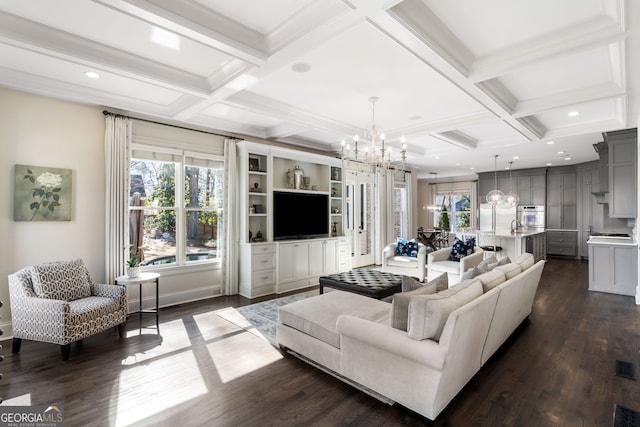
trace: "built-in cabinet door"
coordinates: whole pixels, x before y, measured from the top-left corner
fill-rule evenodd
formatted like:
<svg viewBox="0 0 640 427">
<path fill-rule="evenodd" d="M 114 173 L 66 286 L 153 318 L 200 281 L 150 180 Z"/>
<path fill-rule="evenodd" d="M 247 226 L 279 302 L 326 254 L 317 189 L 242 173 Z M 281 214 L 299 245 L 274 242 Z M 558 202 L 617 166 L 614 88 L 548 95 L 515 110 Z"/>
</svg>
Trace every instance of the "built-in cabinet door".
<svg viewBox="0 0 640 427">
<path fill-rule="evenodd" d="M 518 176 L 517 179 L 517 193 L 519 197 L 519 204 L 524 205 L 533 205 L 531 195 L 532 191 L 531 184 L 531 178 L 533 177 L 527 176 Z"/>
<path fill-rule="evenodd" d="M 547 228 L 554 229 L 569 229 L 573 230 L 577 228 L 577 207 L 576 203 L 577 195 L 577 188 L 576 183 L 577 177 L 575 172 L 550 174 L 549 173 L 547 181 Z"/>
<path fill-rule="evenodd" d="M 293 242 L 291 243 L 281 243 L 279 246 L 279 253 L 278 272 L 279 282 L 287 282 L 309 277 L 310 265 L 309 267 L 310 253 L 310 242 Z"/>
<path fill-rule="evenodd" d="M 608 146 L 609 172 L 609 216 L 612 218 L 635 218 L 637 209 L 636 183 L 637 129 L 631 129 L 607 134 Z"/>
<path fill-rule="evenodd" d="M 542 175 L 531 176 L 531 205 L 545 205 L 546 193 L 546 183 L 545 185 L 546 177 Z"/>
<path fill-rule="evenodd" d="M 612 293 L 622 295 L 635 296 L 635 292 L 637 279 L 637 248 L 633 246 L 601 245 L 590 245 L 589 280 L 589 290 Z"/>
<path fill-rule="evenodd" d="M 337 239 L 327 239 L 310 242 L 309 251 L 309 260 L 310 276 L 315 277 L 338 273 L 338 266 L 337 247 L 338 243 Z"/>
</svg>

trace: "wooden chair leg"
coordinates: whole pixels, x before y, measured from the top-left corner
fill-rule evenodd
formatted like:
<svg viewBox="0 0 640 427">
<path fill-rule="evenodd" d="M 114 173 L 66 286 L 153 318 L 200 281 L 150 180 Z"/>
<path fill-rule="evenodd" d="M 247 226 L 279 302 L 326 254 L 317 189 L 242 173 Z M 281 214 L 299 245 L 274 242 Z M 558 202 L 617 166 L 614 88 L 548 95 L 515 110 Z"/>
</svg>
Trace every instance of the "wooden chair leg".
<svg viewBox="0 0 640 427">
<path fill-rule="evenodd" d="M 117 326 L 119 335 L 120 338 L 124 337 L 126 328 L 126 321 Z"/>
<path fill-rule="evenodd" d="M 64 361 L 68 361 L 70 354 L 70 344 L 65 344 L 67 345 L 61 345 L 61 349 L 62 359 Z"/>
<path fill-rule="evenodd" d="M 21 345 L 22 339 L 20 338 L 15 338 L 14 336 L 12 343 L 12 353 L 15 354 L 19 353 Z"/>
</svg>

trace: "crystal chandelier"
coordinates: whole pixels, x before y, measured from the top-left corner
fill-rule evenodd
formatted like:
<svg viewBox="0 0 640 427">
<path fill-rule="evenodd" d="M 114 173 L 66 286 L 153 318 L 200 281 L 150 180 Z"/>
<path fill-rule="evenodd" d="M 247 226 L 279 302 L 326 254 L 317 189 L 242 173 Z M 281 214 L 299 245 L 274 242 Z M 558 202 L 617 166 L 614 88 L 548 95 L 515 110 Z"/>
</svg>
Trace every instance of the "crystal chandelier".
<svg viewBox="0 0 640 427">
<path fill-rule="evenodd" d="M 353 139 L 354 143 L 354 149 L 351 153 L 351 147 L 343 139 L 342 144 L 342 157 L 343 161 L 347 161 L 351 160 L 385 170 L 399 168 L 394 162 L 391 147 L 385 147 L 385 135 L 379 132 L 375 124 L 375 103 L 380 99 L 377 97 L 371 97 L 368 99 L 371 104 L 372 114 L 372 126 L 370 132 L 364 136 L 370 138 L 371 144 L 364 147 L 364 156 L 362 156 L 358 146 L 359 136 L 355 135 Z M 401 140 L 401 148 L 400 152 L 402 165 L 400 169 L 404 170 L 406 157 L 406 144 L 403 137 Z"/>
</svg>

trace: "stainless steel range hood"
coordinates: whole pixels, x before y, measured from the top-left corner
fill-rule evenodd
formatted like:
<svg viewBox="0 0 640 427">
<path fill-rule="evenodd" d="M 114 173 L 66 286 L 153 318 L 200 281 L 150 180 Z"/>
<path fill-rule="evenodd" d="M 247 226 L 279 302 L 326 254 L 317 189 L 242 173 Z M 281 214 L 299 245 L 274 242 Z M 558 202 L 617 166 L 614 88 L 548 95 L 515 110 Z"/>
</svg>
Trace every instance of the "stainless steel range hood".
<svg viewBox="0 0 640 427">
<path fill-rule="evenodd" d="M 594 149 L 599 155 L 599 188 L 595 189 L 592 193 L 595 197 L 596 203 L 603 204 L 608 204 L 609 200 L 608 183 L 608 143 L 606 142 L 606 136 L 603 132 L 603 137 L 605 141 L 593 144 Z"/>
</svg>

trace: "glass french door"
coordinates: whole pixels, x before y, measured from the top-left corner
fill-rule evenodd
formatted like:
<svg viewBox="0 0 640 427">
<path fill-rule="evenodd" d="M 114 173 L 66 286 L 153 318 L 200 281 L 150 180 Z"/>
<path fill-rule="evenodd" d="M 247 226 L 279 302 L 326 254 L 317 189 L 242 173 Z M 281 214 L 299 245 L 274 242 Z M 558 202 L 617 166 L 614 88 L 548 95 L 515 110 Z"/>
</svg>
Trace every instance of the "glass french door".
<svg viewBox="0 0 640 427">
<path fill-rule="evenodd" d="M 375 233 L 375 211 L 374 207 L 375 199 L 375 175 L 371 173 L 365 173 L 361 172 L 355 173 L 350 171 L 347 173 L 346 188 L 346 200 L 347 234 L 351 240 L 352 257 L 351 262 L 352 268 L 356 268 L 371 265 L 375 263 L 374 251 Z"/>
</svg>

